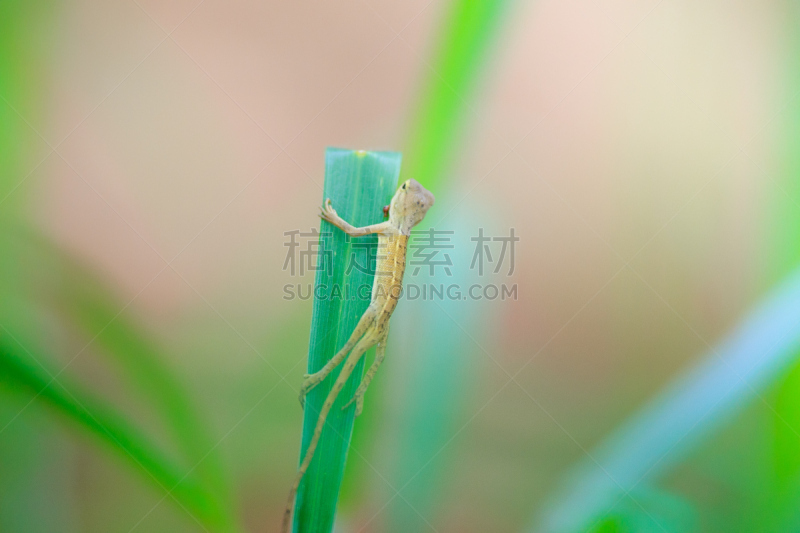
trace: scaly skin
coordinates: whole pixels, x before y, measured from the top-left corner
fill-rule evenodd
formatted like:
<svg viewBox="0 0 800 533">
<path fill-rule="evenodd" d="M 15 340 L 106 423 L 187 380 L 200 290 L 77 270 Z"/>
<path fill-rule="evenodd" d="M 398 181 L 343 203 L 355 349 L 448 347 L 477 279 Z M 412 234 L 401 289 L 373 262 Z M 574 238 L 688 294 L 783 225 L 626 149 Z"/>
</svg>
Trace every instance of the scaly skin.
<svg viewBox="0 0 800 533">
<path fill-rule="evenodd" d="M 350 338 L 340 351 L 332 357 L 326 365 L 316 373 L 306 376 L 300 392 L 301 405 L 307 393 L 326 378 L 330 372 L 347 358 L 337 379 L 327 397 L 319 414 L 315 430 L 290 492 L 288 504 L 283 518 L 282 533 L 289 533 L 292 524 L 295 498 L 301 481 L 310 464 L 319 441 L 326 418 L 335 401 L 359 360 L 370 347 L 377 344 L 375 360 L 364 376 L 354 396 L 344 407 L 356 402 L 356 416 L 360 415 L 363 409 L 363 398 L 367 388 L 384 359 L 390 319 L 401 293 L 408 239 L 412 228 L 422 221 L 427 211 L 434 203 L 433 195 L 412 178 L 399 187 L 390 204 L 388 221 L 360 228 L 355 228 L 338 216 L 329 199 L 321 209 L 320 217 L 352 236 L 361 236 L 378 233 L 378 249 L 377 256 L 380 260 L 377 267 L 369 306 L 360 319 Z"/>
</svg>

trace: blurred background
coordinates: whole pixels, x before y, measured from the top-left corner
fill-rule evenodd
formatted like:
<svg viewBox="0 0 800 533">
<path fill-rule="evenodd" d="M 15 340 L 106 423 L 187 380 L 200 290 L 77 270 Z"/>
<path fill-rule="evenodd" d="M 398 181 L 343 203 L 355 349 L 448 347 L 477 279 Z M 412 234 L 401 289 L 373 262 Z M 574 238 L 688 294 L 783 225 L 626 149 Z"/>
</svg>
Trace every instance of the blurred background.
<svg viewBox="0 0 800 533">
<path fill-rule="evenodd" d="M 516 285 L 517 299 L 402 302 L 395 316 L 386 361 L 367 394 L 364 414 L 357 420 L 337 517 L 338 532 L 792 531 L 800 529 L 800 284 L 800 116 L 798 6 L 778 1 L 596 0 L 479 1 L 455 0 L 253 1 L 192 0 L 10 1 L 0 3 L 0 526 L 3 532 L 120 532 L 276 531 L 298 460 L 302 412 L 296 401 L 307 357 L 312 300 L 284 298 L 286 285 L 313 284 L 314 272 L 289 272 L 285 231 L 318 229 L 326 146 L 403 152 L 402 179 L 414 177 L 437 195 L 426 225 L 454 232 L 452 277 L 436 271 L 433 282 Z M 491 236 L 517 235 L 513 270 L 478 274 L 469 267 L 479 227 Z"/>
</svg>

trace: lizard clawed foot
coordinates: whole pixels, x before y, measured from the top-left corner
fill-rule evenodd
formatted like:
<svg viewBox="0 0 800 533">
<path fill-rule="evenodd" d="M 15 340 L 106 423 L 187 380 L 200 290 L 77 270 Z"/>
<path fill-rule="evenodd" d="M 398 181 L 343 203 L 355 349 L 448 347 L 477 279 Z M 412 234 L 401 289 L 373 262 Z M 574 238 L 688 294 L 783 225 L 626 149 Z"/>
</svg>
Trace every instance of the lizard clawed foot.
<svg viewBox="0 0 800 533">
<path fill-rule="evenodd" d="M 306 391 L 304 391 L 301 389 L 299 396 L 299 400 L 301 407 L 301 409 L 304 409 L 305 405 L 305 401 Z"/>
<path fill-rule="evenodd" d="M 356 393 L 342 408 L 343 410 L 349 407 L 352 403 L 356 402 L 356 408 L 355 415 L 359 417 L 363 410 L 363 400 L 364 396 L 363 393 L 356 392 Z"/>
<path fill-rule="evenodd" d="M 304 409 L 305 399 L 306 395 L 317 385 L 322 381 L 319 379 L 315 378 L 313 374 L 304 374 L 304 381 L 301 387 L 299 396 L 300 404 Z"/>
<path fill-rule="evenodd" d="M 330 199 L 327 199 L 322 207 L 320 207 L 320 211 L 319 215 L 321 219 L 333 224 L 335 219 L 339 217 L 336 211 L 332 206 Z"/>
</svg>

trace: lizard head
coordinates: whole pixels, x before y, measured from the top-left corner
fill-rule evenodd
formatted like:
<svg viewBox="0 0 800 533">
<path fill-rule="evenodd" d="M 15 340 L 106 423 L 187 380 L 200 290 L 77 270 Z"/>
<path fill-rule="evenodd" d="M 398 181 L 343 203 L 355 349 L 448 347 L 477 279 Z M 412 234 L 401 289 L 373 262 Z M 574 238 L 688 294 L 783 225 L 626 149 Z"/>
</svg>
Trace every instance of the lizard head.
<svg viewBox="0 0 800 533">
<path fill-rule="evenodd" d="M 434 195 L 413 179 L 409 179 L 400 186 L 392 199 L 389 212 L 390 219 L 390 223 L 401 230 L 404 234 L 408 234 L 413 227 L 422 221 L 427 211 L 434 203 Z"/>
</svg>

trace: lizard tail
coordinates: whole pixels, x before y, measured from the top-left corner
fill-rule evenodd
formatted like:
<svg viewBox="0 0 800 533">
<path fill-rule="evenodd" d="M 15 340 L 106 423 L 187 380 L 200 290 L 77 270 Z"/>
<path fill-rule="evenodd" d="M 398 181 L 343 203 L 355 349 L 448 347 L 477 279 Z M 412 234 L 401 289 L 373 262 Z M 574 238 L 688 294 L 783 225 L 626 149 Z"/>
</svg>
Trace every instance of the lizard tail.
<svg viewBox="0 0 800 533">
<path fill-rule="evenodd" d="M 283 515 L 281 531 L 283 533 L 290 533 L 293 519 L 295 499 L 304 471 L 299 471 L 291 488 L 286 508 Z"/>
<path fill-rule="evenodd" d="M 317 446 L 320 439 L 327 415 L 341 387 L 336 388 L 336 384 L 329 394 L 320 412 L 315 430 L 302 462 L 290 491 L 286 509 L 284 513 L 281 531 L 283 533 L 289 533 L 291 530 L 296 496 L 302 479 L 310 464 Z"/>
</svg>

